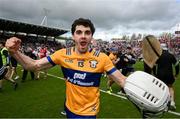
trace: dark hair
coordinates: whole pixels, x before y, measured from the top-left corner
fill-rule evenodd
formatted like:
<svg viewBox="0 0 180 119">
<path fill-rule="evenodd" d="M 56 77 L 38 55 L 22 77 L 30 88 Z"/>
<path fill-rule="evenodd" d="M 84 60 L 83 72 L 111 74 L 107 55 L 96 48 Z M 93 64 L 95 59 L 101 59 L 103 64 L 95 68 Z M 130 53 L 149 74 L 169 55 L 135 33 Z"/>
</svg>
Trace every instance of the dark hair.
<svg viewBox="0 0 180 119">
<path fill-rule="evenodd" d="M 90 27 L 92 34 L 93 35 L 95 31 L 94 25 L 93 24 L 89 19 L 79 18 L 80 19 L 76 19 L 73 23 L 71 29 L 71 33 L 74 34 L 76 27 L 76 26 L 81 25 L 85 26 L 86 27 Z"/>
</svg>

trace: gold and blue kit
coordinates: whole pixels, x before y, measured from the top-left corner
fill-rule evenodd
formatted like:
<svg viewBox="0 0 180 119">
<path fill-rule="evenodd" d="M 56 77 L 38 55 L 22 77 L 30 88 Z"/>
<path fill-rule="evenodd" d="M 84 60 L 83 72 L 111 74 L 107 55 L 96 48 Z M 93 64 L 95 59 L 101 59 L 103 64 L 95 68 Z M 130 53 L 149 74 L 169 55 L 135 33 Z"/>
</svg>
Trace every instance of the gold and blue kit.
<svg viewBox="0 0 180 119">
<path fill-rule="evenodd" d="M 90 115 L 96 115 L 99 111 L 99 106 L 100 102 L 99 100 L 100 92 L 99 88 L 100 82 L 100 80 L 102 73 L 107 72 L 107 74 L 110 74 L 117 70 L 116 69 L 112 63 L 110 59 L 106 54 L 102 53 L 98 50 L 90 49 L 86 53 L 82 54 L 77 54 L 74 47 L 69 47 L 71 48 L 62 49 L 57 51 L 53 54 L 52 55 L 47 57 L 48 61 L 53 65 L 60 65 L 62 69 L 62 71 L 66 80 L 66 101 L 65 105 L 67 109 L 74 113 L 74 114 L 87 116 Z"/>
</svg>

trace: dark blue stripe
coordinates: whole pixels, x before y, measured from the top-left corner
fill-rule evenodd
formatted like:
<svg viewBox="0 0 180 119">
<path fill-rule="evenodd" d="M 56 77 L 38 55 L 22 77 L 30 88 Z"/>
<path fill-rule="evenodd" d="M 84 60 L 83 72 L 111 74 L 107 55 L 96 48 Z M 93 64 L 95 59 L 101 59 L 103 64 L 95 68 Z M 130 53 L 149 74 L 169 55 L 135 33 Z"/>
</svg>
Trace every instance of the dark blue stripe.
<svg viewBox="0 0 180 119">
<path fill-rule="evenodd" d="M 111 74 L 117 70 L 116 68 L 112 68 L 111 70 L 107 72 L 108 75 Z"/>
<path fill-rule="evenodd" d="M 47 56 L 47 60 L 54 66 L 56 65 L 52 60 L 50 56 Z"/>
<path fill-rule="evenodd" d="M 66 116 L 68 119 L 81 119 L 85 118 L 90 119 L 96 119 L 96 115 L 92 115 L 86 116 L 78 115 L 72 112 L 65 106 Z"/>
<path fill-rule="evenodd" d="M 81 71 L 77 70 L 70 69 L 62 67 L 63 68 L 61 68 L 65 78 L 71 83 L 75 85 L 86 87 L 99 87 L 100 83 L 100 80 L 102 73 L 86 72 Z"/>
</svg>

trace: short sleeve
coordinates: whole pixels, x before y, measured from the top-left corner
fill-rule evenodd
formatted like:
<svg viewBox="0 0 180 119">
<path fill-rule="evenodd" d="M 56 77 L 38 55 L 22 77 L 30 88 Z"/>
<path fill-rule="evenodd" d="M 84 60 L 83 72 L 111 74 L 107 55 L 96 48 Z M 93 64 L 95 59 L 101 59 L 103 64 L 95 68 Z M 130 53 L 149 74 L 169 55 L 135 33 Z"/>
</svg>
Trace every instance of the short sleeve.
<svg viewBox="0 0 180 119">
<path fill-rule="evenodd" d="M 104 61 L 104 70 L 109 74 L 114 73 L 112 72 L 116 71 L 116 69 L 113 64 L 109 57 L 106 55 L 105 54 L 103 59 Z"/>
</svg>

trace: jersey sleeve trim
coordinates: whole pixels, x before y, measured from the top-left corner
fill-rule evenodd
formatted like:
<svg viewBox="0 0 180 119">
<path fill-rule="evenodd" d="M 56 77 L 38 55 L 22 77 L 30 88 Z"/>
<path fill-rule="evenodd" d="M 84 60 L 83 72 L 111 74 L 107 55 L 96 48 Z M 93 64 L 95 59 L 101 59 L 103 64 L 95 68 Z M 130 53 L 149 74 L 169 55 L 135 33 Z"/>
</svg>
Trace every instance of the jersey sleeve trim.
<svg viewBox="0 0 180 119">
<path fill-rule="evenodd" d="M 54 66 L 56 65 L 52 60 L 50 56 L 47 56 L 47 60 Z"/>
<path fill-rule="evenodd" d="M 107 73 L 108 75 L 111 74 L 117 70 L 115 67 L 113 68 L 109 71 Z"/>
</svg>

